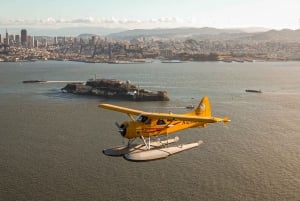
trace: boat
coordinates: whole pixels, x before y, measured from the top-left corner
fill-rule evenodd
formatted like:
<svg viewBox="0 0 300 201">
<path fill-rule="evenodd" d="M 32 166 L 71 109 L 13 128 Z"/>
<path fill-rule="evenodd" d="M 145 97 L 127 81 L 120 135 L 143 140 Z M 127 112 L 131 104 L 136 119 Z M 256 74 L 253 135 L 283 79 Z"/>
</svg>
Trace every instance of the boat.
<svg viewBox="0 0 300 201">
<path fill-rule="evenodd" d="M 112 79 L 91 79 L 83 83 L 68 83 L 65 87 L 61 89 L 63 92 L 84 95 L 100 96 L 101 97 L 119 99 L 125 100 L 142 101 L 170 101 L 168 96 L 167 91 L 158 91 L 154 92 L 146 89 L 142 89 L 130 83 L 130 81 L 124 81 Z"/>
<path fill-rule="evenodd" d="M 161 63 L 184 63 L 184 61 L 178 60 L 162 60 Z"/>
<path fill-rule="evenodd" d="M 262 93 L 262 91 L 260 90 L 247 89 L 244 91 L 248 92 L 257 93 Z"/>
<path fill-rule="evenodd" d="M 187 104 L 186 109 L 194 109 L 194 105 L 190 104 L 192 105 L 188 105 Z"/>
<path fill-rule="evenodd" d="M 21 82 L 25 83 L 44 83 L 47 81 L 41 80 L 26 80 Z"/>
</svg>

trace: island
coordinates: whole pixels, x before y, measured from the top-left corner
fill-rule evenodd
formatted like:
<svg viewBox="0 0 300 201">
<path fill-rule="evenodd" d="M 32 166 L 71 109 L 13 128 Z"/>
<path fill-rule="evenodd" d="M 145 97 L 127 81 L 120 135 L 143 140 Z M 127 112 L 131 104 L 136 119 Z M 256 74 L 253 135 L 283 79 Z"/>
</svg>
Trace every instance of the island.
<svg viewBox="0 0 300 201">
<path fill-rule="evenodd" d="M 157 91 L 155 92 L 148 90 L 140 88 L 134 85 L 129 81 L 124 81 L 113 79 L 91 79 L 83 83 L 68 83 L 65 87 L 61 88 L 62 92 L 83 95 L 99 96 L 101 97 L 118 99 L 136 101 L 169 101 L 169 99 L 167 91 Z"/>
</svg>

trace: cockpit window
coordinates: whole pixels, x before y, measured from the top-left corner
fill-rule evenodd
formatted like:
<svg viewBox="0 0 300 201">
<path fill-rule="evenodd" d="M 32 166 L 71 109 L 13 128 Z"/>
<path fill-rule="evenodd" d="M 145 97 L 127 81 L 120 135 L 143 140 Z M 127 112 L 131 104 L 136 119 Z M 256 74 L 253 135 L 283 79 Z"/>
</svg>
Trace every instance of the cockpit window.
<svg viewBox="0 0 300 201">
<path fill-rule="evenodd" d="M 157 121 L 157 125 L 162 125 L 166 124 L 164 120 L 160 119 Z"/>
<path fill-rule="evenodd" d="M 137 121 L 139 121 L 143 123 L 147 121 L 148 117 L 141 115 L 137 117 Z"/>
<path fill-rule="evenodd" d="M 145 124 L 151 124 L 152 120 L 150 119 L 149 119 L 145 121 Z"/>
</svg>

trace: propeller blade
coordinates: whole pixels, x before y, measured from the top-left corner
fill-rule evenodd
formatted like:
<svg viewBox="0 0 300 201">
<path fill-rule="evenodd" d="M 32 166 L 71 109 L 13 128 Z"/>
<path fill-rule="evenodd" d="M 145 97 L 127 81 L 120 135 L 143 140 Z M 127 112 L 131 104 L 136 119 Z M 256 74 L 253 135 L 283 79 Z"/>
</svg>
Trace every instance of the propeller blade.
<svg viewBox="0 0 300 201">
<path fill-rule="evenodd" d="M 123 136 L 125 135 L 126 127 L 125 129 L 124 125 L 121 125 L 117 122 L 115 122 L 115 124 L 118 128 L 118 132 Z"/>
<path fill-rule="evenodd" d="M 115 124 L 119 129 L 120 127 L 120 126 L 118 122 L 115 122 Z"/>
</svg>

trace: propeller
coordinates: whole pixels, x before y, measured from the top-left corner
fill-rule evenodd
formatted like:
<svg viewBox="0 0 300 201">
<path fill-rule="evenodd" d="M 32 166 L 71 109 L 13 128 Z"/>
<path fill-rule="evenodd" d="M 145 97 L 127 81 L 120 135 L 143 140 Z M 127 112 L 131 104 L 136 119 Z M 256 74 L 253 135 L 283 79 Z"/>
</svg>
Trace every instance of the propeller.
<svg viewBox="0 0 300 201">
<path fill-rule="evenodd" d="M 118 128 L 118 132 L 124 137 L 126 133 L 126 129 L 124 124 L 121 125 L 117 122 L 115 122 L 115 124 Z"/>
</svg>

